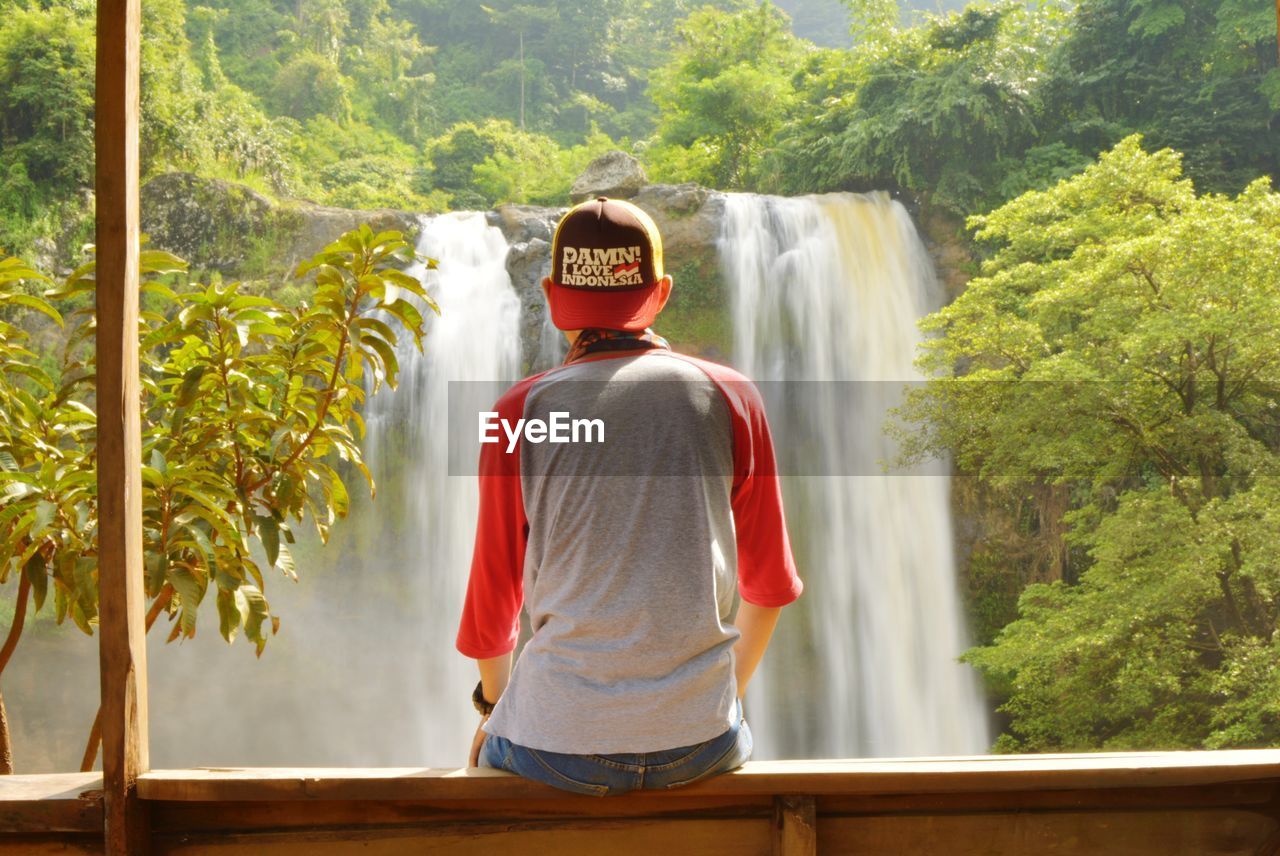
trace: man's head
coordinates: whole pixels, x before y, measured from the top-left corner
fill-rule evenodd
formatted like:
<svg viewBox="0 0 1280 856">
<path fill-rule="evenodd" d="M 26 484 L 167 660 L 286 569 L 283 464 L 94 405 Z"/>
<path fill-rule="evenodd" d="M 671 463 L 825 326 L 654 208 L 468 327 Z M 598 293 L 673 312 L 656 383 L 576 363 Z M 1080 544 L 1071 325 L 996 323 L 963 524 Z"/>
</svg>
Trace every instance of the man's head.
<svg viewBox="0 0 1280 856">
<path fill-rule="evenodd" d="M 602 197 L 575 205 L 560 221 L 552 241 L 552 275 L 543 281 L 554 325 L 563 331 L 599 328 L 637 332 L 649 326 L 665 304 L 671 290 L 671 277 L 664 275 L 661 237 L 652 219 L 643 210 L 628 202 Z"/>
</svg>

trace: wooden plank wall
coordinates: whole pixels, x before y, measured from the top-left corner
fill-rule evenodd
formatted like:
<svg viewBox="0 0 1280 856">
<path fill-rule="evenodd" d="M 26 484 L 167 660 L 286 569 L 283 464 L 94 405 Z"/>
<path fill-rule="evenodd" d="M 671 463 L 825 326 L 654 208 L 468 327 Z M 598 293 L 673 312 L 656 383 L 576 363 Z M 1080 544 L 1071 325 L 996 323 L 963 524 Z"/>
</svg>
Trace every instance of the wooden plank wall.
<svg viewBox="0 0 1280 856">
<path fill-rule="evenodd" d="M 1207 854 L 1267 855 L 1280 852 L 1280 750 L 1239 751 L 750 763 L 740 770 L 680 790 L 598 799 L 572 796 L 495 771 L 274 769 L 153 771 L 141 779 L 141 794 L 151 802 L 156 853 L 190 856 L 252 852 L 275 856 L 322 856 L 358 847 L 361 853 L 391 853 L 412 849 L 481 854 L 509 846 L 522 853 L 606 853 L 610 856 L 722 853 L 792 856 L 816 854 L 1051 854 L 1055 856 L 1203 856 Z"/>
<path fill-rule="evenodd" d="M 605 853 L 611 856 L 677 856 L 730 853 L 740 856 L 947 854 L 951 856 L 1042 856 L 1257 856 L 1279 852 L 1280 824 L 1275 784 L 1146 790 L 1142 792 L 1068 791 L 1018 800 L 1013 793 L 914 795 L 909 798 L 778 796 L 671 798 L 638 794 L 622 798 L 449 802 L 383 802 L 167 803 L 153 805 L 154 852 L 179 856 L 222 856 L 251 853 L 266 856 L 328 856 L 356 851 L 366 855 L 440 851 L 465 856 L 506 852 L 568 856 Z"/>
<path fill-rule="evenodd" d="M 976 779 L 957 791 L 953 774 L 924 774 L 913 790 L 905 783 L 877 792 L 872 779 L 857 773 L 773 774 L 768 763 L 679 791 L 638 793 L 619 798 L 577 797 L 515 778 L 460 772 L 394 776 L 355 770 L 345 778 L 311 776 L 298 771 L 171 771 L 143 777 L 141 792 L 149 823 L 147 843 L 156 854 L 262 854 L 266 856 L 316 856 L 415 852 L 557 854 L 605 853 L 609 856 L 677 856 L 728 853 L 744 856 L 808 856 L 812 854 L 909 854 L 1095 856 L 1271 856 L 1280 852 L 1280 770 L 1218 768 L 1219 781 L 1193 782 L 1183 767 L 1164 785 L 1142 768 L 1129 769 L 1126 784 L 1090 787 L 1076 778 L 1072 787 L 986 788 Z M 96 777 L 73 774 L 61 777 L 12 777 L 0 782 L 0 854 L 101 853 L 104 846 Z M 806 780 L 818 794 L 790 793 L 786 787 Z M 404 798 L 387 789 L 397 779 Z M 986 784 L 1000 784 L 998 772 Z"/>
</svg>

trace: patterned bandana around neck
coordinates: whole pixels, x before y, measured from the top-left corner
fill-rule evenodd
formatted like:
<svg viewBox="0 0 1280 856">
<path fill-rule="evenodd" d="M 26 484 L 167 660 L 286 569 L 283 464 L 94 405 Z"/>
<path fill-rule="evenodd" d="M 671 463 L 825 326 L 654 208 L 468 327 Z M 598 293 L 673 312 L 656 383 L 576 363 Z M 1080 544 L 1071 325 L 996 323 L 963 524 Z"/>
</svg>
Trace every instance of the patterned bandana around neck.
<svg viewBox="0 0 1280 856">
<path fill-rule="evenodd" d="M 670 349 L 669 342 L 648 328 L 641 332 L 629 332 L 597 328 L 589 328 L 582 331 L 571 347 L 564 361 L 565 366 L 592 353 L 607 351 L 632 350 Z"/>
</svg>

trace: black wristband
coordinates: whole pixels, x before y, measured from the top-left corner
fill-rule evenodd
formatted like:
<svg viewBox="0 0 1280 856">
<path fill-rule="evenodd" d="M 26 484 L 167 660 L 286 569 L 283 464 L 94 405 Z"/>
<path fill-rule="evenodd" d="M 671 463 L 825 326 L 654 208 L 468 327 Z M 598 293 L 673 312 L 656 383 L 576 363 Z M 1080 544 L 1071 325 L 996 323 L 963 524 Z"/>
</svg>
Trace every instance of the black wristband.
<svg viewBox="0 0 1280 856">
<path fill-rule="evenodd" d="M 486 700 L 483 693 L 483 682 L 479 680 L 472 695 L 472 702 L 477 711 L 486 716 L 490 714 L 494 708 L 496 703 L 491 703 Z"/>
</svg>

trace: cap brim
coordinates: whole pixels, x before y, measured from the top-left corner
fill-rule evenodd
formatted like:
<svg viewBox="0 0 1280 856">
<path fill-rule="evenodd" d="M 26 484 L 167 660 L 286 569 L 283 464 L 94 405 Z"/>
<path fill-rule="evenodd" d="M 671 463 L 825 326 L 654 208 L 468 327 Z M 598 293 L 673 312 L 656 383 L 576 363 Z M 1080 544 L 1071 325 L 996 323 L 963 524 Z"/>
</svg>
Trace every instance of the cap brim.
<svg viewBox="0 0 1280 856">
<path fill-rule="evenodd" d="M 552 282 L 548 295 L 553 325 L 562 330 L 574 330 L 590 328 L 600 328 L 627 331 L 640 331 L 650 326 L 658 313 L 661 293 L 657 282 L 641 288 L 621 289 L 597 289 L 591 290 L 568 287 Z"/>
</svg>

